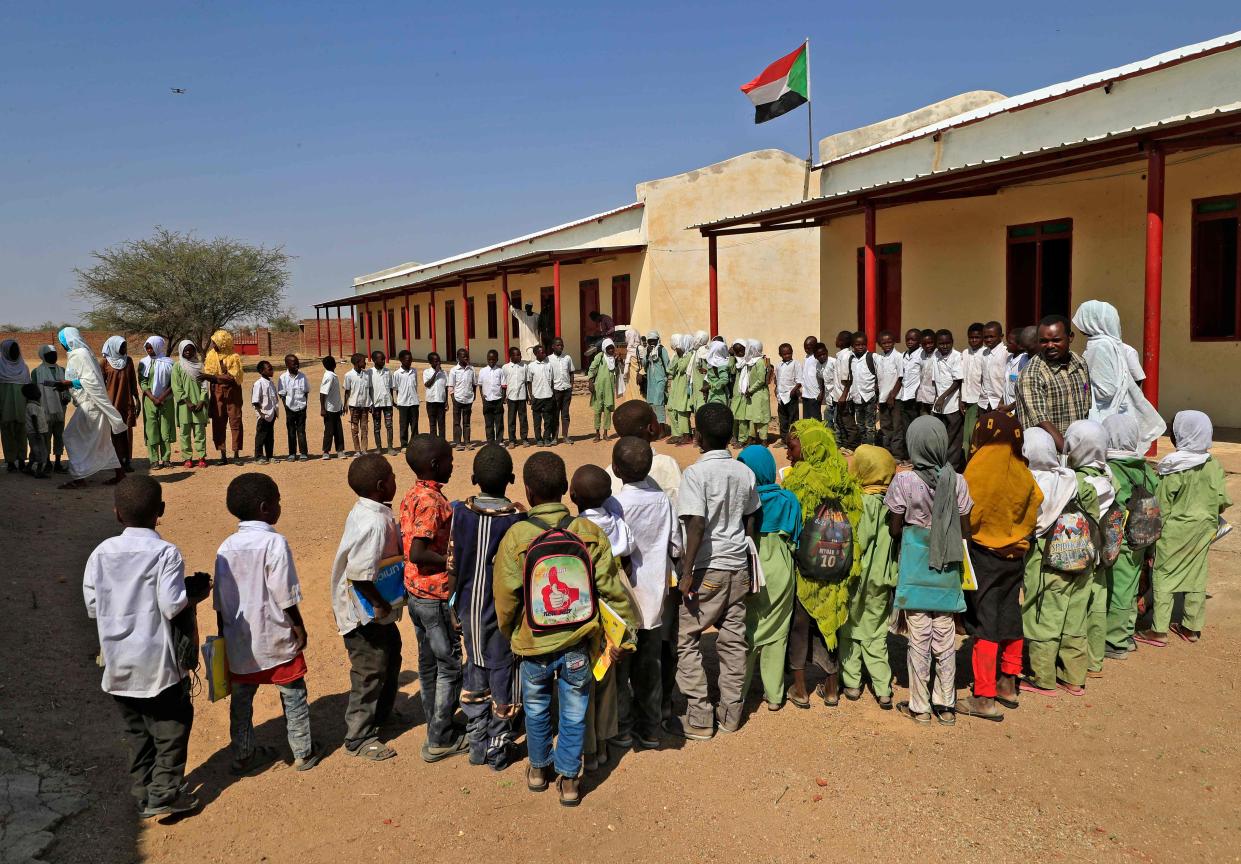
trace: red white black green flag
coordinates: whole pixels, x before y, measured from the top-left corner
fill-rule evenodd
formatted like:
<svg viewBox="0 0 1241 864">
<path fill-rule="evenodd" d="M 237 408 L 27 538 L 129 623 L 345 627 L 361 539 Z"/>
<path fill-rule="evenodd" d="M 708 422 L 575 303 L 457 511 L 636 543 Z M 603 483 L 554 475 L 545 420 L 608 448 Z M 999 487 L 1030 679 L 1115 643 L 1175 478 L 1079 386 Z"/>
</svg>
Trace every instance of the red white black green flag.
<svg viewBox="0 0 1241 864">
<path fill-rule="evenodd" d="M 755 123 L 762 123 L 780 116 L 809 101 L 807 65 L 808 44 L 803 43 L 798 49 L 768 66 L 760 75 L 740 88 L 755 106 Z"/>
</svg>

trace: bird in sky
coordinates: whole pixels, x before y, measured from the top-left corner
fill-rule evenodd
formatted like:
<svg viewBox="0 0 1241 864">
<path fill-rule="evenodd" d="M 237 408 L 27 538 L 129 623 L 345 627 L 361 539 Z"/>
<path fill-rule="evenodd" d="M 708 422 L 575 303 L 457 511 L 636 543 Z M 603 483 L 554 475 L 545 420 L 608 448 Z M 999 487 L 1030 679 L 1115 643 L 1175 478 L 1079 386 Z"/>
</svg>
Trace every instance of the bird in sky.
<svg viewBox="0 0 1241 864">
<path fill-rule="evenodd" d="M 171 87 L 171 92 L 175 94 L 184 94 L 187 92 L 185 88 Z"/>
</svg>

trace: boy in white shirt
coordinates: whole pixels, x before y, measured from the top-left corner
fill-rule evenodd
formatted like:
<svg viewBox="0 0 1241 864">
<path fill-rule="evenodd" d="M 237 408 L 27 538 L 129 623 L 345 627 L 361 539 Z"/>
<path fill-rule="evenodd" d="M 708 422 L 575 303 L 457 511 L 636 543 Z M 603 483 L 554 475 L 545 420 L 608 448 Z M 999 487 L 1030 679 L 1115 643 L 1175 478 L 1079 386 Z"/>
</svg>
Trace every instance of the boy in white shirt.
<svg viewBox="0 0 1241 864">
<path fill-rule="evenodd" d="M 189 682 L 178 658 L 178 647 L 197 648 L 194 605 L 207 597 L 207 574 L 196 574 L 202 594 L 187 591 L 184 561 L 176 546 L 163 540 L 154 529 L 165 510 L 159 483 L 149 476 L 130 475 L 116 485 L 113 509 L 124 533 L 103 541 L 90 555 L 84 571 L 83 594 L 88 616 L 96 621 L 103 670 L 102 689 L 114 698 L 123 719 L 131 756 L 132 789 L 144 818 L 188 812 L 198 808 L 198 801 L 183 788 L 193 714 Z M 186 624 L 174 632 L 173 619 Z"/>
<path fill-rule="evenodd" d="M 963 415 L 963 446 L 965 455 L 968 456 L 969 445 L 978 416 L 985 368 L 984 339 L 984 326 L 980 321 L 969 325 L 967 332 L 967 349 L 961 353 L 962 361 L 962 385 L 960 391 L 960 398 Z"/>
<path fill-rule="evenodd" d="M 841 330 L 836 337 L 833 374 L 830 379 L 824 373 L 825 403 L 828 408 L 828 423 L 838 442 L 848 438 L 845 423 L 846 406 L 841 403 L 845 388 L 845 381 L 850 377 L 850 366 L 853 354 L 852 346 L 853 332 Z"/>
<path fill-rule="evenodd" d="M 483 413 L 486 442 L 503 443 L 504 399 L 505 375 L 499 364 L 499 352 L 493 349 L 487 352 L 487 365 L 478 371 L 478 385 L 483 404 Z"/>
<path fill-rule="evenodd" d="M 846 376 L 838 402 L 843 436 L 840 440 L 840 446 L 852 450 L 864 443 L 872 445 L 874 441 L 878 398 L 878 373 L 875 360 L 867 348 L 867 336 L 859 330 L 852 335 L 851 351 L 847 359 Z"/>
<path fill-rule="evenodd" d="M 412 353 L 408 350 L 401 350 L 398 355 L 400 366 L 392 374 L 392 385 L 398 417 L 399 436 L 401 451 L 405 450 L 411 437 L 419 434 L 419 414 L 420 402 L 418 390 L 418 373 L 412 364 Z"/>
<path fill-rule="evenodd" d="M 964 419 L 961 407 L 960 391 L 962 386 L 962 354 L 953 348 L 954 338 L 950 330 L 942 329 L 936 333 L 937 350 L 932 356 L 931 366 L 935 393 L 932 412 L 946 427 L 949 440 L 949 458 L 955 470 L 962 471 L 965 463 L 965 452 L 962 445 Z"/>
<path fill-rule="evenodd" d="M 793 349 L 790 343 L 782 343 L 777 350 L 781 361 L 776 368 L 775 375 L 780 444 L 787 447 L 787 438 L 791 424 L 799 420 L 799 411 L 798 387 L 801 381 L 801 373 L 802 365 L 793 360 Z"/>
<path fill-rule="evenodd" d="M 250 774 L 274 762 L 280 756 L 274 749 L 256 745 L 253 726 L 253 699 L 260 685 L 269 684 L 277 687 L 283 707 L 288 741 L 294 757 L 294 768 L 300 772 L 311 769 L 320 761 L 312 742 L 304 654 L 308 636 L 298 606 L 302 597 L 289 543 L 273 527 L 281 516 L 280 491 L 275 481 L 263 473 L 245 473 L 231 480 L 226 493 L 226 509 L 239 520 L 238 530 L 220 545 L 215 562 L 214 599 L 218 631 L 225 641 L 231 678 L 230 729 L 234 759 L 231 770 L 238 775 Z"/>
<path fill-rule="evenodd" d="M 920 384 L 917 390 L 917 399 L 919 415 L 932 414 L 932 407 L 936 397 L 934 381 L 934 366 L 933 359 L 936 352 L 936 331 L 929 329 L 923 329 L 920 334 L 922 359 Z"/>
<path fill-rule="evenodd" d="M 40 387 L 42 401 L 48 421 L 51 444 L 49 454 L 53 459 L 53 473 L 65 473 L 68 469 L 61 464 L 63 449 L 63 435 L 65 423 L 65 408 L 70 400 L 69 393 L 48 385 L 65 381 L 65 369 L 57 364 L 57 351 L 55 345 L 43 345 L 38 352 L 43 362 L 31 370 L 31 381 Z"/>
<path fill-rule="evenodd" d="M 457 351 L 457 363 L 447 375 L 447 388 L 452 400 L 454 444 L 458 451 L 472 449 L 471 436 L 471 421 L 472 411 L 478 379 L 477 374 L 471 364 L 468 350 L 460 347 Z"/>
<path fill-rule="evenodd" d="M 897 402 L 901 386 L 902 364 L 902 355 L 894 350 L 895 334 L 889 330 L 881 330 L 877 338 L 877 351 L 872 354 L 877 370 L 877 410 L 879 427 L 876 442 L 891 452 L 894 445 L 899 418 L 899 409 Z"/>
<path fill-rule="evenodd" d="M 440 355 L 436 352 L 430 352 L 427 357 L 428 367 L 423 373 L 424 397 L 429 428 L 427 432 L 442 439 L 446 437 L 445 419 L 447 404 L 447 374 L 442 368 Z"/>
<path fill-rule="evenodd" d="M 569 433 L 570 407 L 575 366 L 572 357 L 565 353 L 563 339 L 557 337 L 552 344 L 552 353 L 547 359 L 552 371 L 555 407 L 559 421 L 559 431 L 554 422 L 551 437 L 547 442 L 549 446 L 555 441 L 557 430 L 560 435 L 559 442 L 565 444 L 570 444 Z"/>
<path fill-rule="evenodd" d="M 274 425 L 279 413 L 279 401 L 276 389 L 271 380 L 274 371 L 271 363 L 265 360 L 259 362 L 257 369 L 259 376 L 252 386 L 251 402 L 256 412 L 255 464 L 266 464 L 272 459 L 274 446 Z"/>
<path fill-rule="evenodd" d="M 797 388 L 802 417 L 806 419 L 822 419 L 822 373 L 817 346 L 821 344 L 816 336 L 807 336 L 803 344 L 805 356 L 801 362 L 801 368 L 797 383 Z"/>
<path fill-rule="evenodd" d="M 529 374 L 526 366 L 521 360 L 521 351 L 517 348 L 512 346 L 509 350 L 509 362 L 502 367 L 504 376 L 503 385 L 504 395 L 507 406 L 507 421 L 508 447 L 518 447 L 517 428 L 520 421 L 521 437 L 522 443 L 529 447 L 530 442 L 527 410 Z"/>
<path fill-rule="evenodd" d="M 289 452 L 288 461 L 309 460 L 309 454 L 306 431 L 306 420 L 308 400 L 308 382 L 306 376 L 300 370 L 300 359 L 294 354 L 289 354 L 283 359 L 287 370 L 281 374 L 277 387 L 277 394 L 284 403 Z"/>
<path fill-rule="evenodd" d="M 643 400 L 630 400 L 617 407 L 612 421 L 618 437 L 638 437 L 650 443 L 660 439 L 663 430 L 652 407 Z M 667 496 L 675 510 L 683 473 L 676 459 L 667 454 L 654 453 L 648 478 Z M 607 472 L 611 479 L 613 496 L 618 494 L 624 483 L 609 465 Z"/>
<path fill-rule="evenodd" d="M 393 446 L 393 407 L 392 394 L 393 384 L 391 374 L 387 368 L 387 356 L 381 351 L 376 350 L 371 353 L 372 368 L 370 369 L 372 402 L 371 411 L 377 452 L 384 453 L 381 435 L 381 424 L 387 435 L 388 452 L 393 454 L 398 453 Z"/>
<path fill-rule="evenodd" d="M 556 429 L 556 409 L 555 405 L 554 374 L 545 350 L 542 345 L 534 347 L 535 360 L 527 367 L 531 398 L 535 441 L 536 447 L 550 446 L 555 443 Z"/>
<path fill-rule="evenodd" d="M 905 440 L 905 430 L 920 414 L 917 395 L 921 385 L 922 364 L 921 331 L 916 328 L 910 328 L 905 334 L 904 338 L 906 349 L 901 355 L 901 375 L 897 401 L 899 408 L 899 420 L 897 424 L 891 452 L 898 461 L 904 462 L 908 461 L 908 452 Z"/>
<path fill-rule="evenodd" d="M 369 423 L 372 404 L 371 379 L 365 370 L 365 355 L 356 352 L 350 356 L 351 367 L 344 380 L 344 389 L 349 410 L 349 419 L 353 448 L 353 457 L 359 456 L 369 449 Z"/>
<path fill-rule="evenodd" d="M 979 409 L 980 414 L 996 410 L 1004 403 L 1004 396 L 1008 350 L 1005 343 L 1003 325 L 997 321 L 991 321 L 984 325 L 983 336 L 983 378 L 980 390 Z"/>
<path fill-rule="evenodd" d="M 339 379 L 335 372 L 337 362 L 335 356 L 329 355 L 323 358 L 322 363 L 324 371 L 319 391 L 320 415 L 323 419 L 324 427 L 321 458 L 325 460 L 338 457 L 345 449 L 342 415 L 345 408 Z M 333 443 L 336 447 L 333 453 Z"/>
</svg>

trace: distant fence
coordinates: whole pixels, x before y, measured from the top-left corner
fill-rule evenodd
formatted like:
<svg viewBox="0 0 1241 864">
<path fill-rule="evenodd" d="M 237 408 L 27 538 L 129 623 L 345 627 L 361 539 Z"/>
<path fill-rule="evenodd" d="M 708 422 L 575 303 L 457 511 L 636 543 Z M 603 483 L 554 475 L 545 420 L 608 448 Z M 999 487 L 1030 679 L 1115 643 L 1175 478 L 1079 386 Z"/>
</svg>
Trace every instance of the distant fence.
<svg viewBox="0 0 1241 864">
<path fill-rule="evenodd" d="M 261 356 L 281 358 L 290 353 L 298 354 L 304 357 L 316 356 L 315 328 L 311 326 L 308 331 L 276 332 L 263 328 L 233 332 L 235 347 L 242 356 Z M 0 340 L 14 339 L 18 342 L 24 359 L 37 362 L 39 347 L 48 344 L 55 344 L 63 359 L 64 352 L 57 340 L 57 331 L 20 331 L 0 333 Z M 82 337 L 98 357 L 104 343 L 115 332 L 109 331 L 83 330 Z M 144 353 L 141 347 L 150 334 L 125 334 L 130 354 L 138 358 Z M 350 322 L 346 321 L 344 329 L 347 338 L 351 333 Z M 170 353 L 175 351 L 175 346 L 170 346 Z"/>
</svg>

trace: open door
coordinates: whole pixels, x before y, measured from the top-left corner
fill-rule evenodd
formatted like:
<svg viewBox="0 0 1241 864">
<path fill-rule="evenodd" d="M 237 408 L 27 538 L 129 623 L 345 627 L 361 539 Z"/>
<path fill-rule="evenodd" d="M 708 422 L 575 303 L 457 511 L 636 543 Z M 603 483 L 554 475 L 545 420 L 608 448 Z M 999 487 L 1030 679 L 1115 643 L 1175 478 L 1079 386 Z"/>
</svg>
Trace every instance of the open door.
<svg viewBox="0 0 1241 864">
<path fill-rule="evenodd" d="M 455 305 L 454 300 L 444 300 L 445 352 L 441 357 L 445 364 L 450 366 L 456 362 L 457 340 Z"/>
<path fill-rule="evenodd" d="M 590 337 L 596 335 L 597 327 L 590 319 L 589 315 L 593 312 L 599 312 L 599 284 L 597 278 L 579 282 L 579 327 L 580 349 L 578 360 L 584 367 L 588 348 L 590 344 Z"/>
<path fill-rule="evenodd" d="M 895 334 L 899 344 L 901 333 L 901 243 L 877 245 L 876 254 L 877 333 L 868 336 L 877 337 L 878 331 L 889 330 Z M 865 331 L 865 303 L 864 249 L 859 248 L 857 259 L 857 303 L 858 331 Z"/>
</svg>

